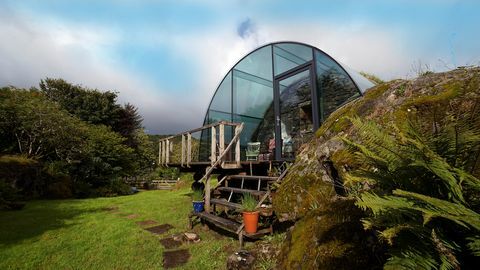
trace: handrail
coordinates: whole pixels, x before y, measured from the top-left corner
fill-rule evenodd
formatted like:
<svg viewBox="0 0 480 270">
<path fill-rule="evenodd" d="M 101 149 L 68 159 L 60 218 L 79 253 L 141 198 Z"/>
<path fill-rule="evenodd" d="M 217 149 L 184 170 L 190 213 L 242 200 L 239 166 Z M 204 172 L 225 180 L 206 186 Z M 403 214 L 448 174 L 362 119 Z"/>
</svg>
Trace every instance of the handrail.
<svg viewBox="0 0 480 270">
<path fill-rule="evenodd" d="M 198 181 L 201 182 L 205 179 L 206 179 L 205 187 L 204 191 L 205 197 L 205 210 L 208 214 L 210 211 L 210 198 L 211 194 L 210 183 L 210 175 L 217 165 L 221 162 L 223 162 L 223 158 L 228 151 L 229 151 L 235 142 L 237 147 L 237 151 L 236 155 L 238 158 L 237 162 L 239 163 L 239 152 L 238 154 L 240 143 L 240 135 L 243 129 L 244 125 L 243 121 L 239 126 L 236 126 L 235 131 L 235 135 L 230 142 L 226 148 L 221 152 L 219 156 L 213 164 L 207 168 L 205 175 Z"/>
<path fill-rule="evenodd" d="M 208 168 L 206 174 L 198 181 L 201 182 L 202 182 L 204 178 L 206 178 L 207 174 L 209 176 L 210 174 L 214 169 L 222 160 L 225 155 L 230 149 L 233 145 L 233 143 L 237 141 L 243 129 L 244 125 L 243 121 L 238 128 L 238 133 L 236 129 L 235 131 L 235 135 L 232 139 L 229 144 L 219 156 L 217 160 L 210 166 Z"/>
<path fill-rule="evenodd" d="M 221 121 L 214 123 L 203 126 L 202 127 L 186 131 L 167 137 L 159 139 L 159 141 L 163 141 L 168 140 L 181 135 L 185 135 L 201 131 L 204 129 L 207 129 L 215 126 L 219 126 L 221 124 L 229 126 L 237 126 L 241 124 L 242 123 L 230 122 L 224 121 Z"/>
<path fill-rule="evenodd" d="M 213 164 L 219 159 L 223 160 L 223 156 L 218 158 L 217 154 L 223 153 L 225 148 L 225 126 L 230 126 L 235 127 L 235 131 L 242 123 L 222 121 L 210 124 L 174 135 L 159 139 L 159 145 L 158 164 L 166 166 L 170 165 L 171 157 L 179 158 L 178 155 L 169 156 L 173 149 L 173 145 L 179 143 L 178 140 L 181 136 L 181 149 L 177 148 L 176 153 L 181 150 L 180 161 L 176 161 L 177 165 L 179 162 L 182 167 L 186 166 L 190 167 L 192 160 L 192 134 L 201 131 L 211 129 L 210 156 L 210 160 L 211 166 L 218 166 Z M 238 163 L 240 159 L 240 155 L 236 154 L 234 160 Z M 219 138 L 217 141 L 217 129 Z"/>
</svg>

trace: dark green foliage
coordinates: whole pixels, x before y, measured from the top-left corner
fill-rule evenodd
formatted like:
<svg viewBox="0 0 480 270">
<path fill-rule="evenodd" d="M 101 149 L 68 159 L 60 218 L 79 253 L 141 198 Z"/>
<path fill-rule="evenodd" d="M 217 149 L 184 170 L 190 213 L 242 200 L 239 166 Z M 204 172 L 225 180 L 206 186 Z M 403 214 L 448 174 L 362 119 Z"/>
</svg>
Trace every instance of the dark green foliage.
<svg viewBox="0 0 480 270">
<path fill-rule="evenodd" d="M 155 177 L 158 177 L 162 179 L 176 179 L 180 177 L 180 172 L 178 168 L 164 167 L 159 167 L 156 169 L 156 173 Z"/>
<path fill-rule="evenodd" d="M 62 79 L 55 79 L 47 78 L 40 81 L 40 89 L 48 99 L 55 102 L 70 113 L 76 116 L 82 120 L 92 124 L 102 124 L 111 127 L 118 125 L 120 114 L 122 109 L 120 105 L 116 104 L 117 94 L 109 91 L 103 92 L 96 90 L 90 89 L 77 85 L 73 85 Z"/>
<path fill-rule="evenodd" d="M 117 104 L 117 94 L 111 91 L 101 92 L 97 90 L 71 84 L 61 79 L 54 79 L 48 78 L 40 82 L 40 89 L 48 99 L 57 103 L 60 107 L 84 121 L 96 125 L 105 125 L 115 132 L 119 133 L 125 139 L 122 143 L 135 150 L 133 152 L 135 162 L 134 167 L 138 170 L 135 174 L 139 171 L 148 168 L 152 168 L 155 161 L 155 155 L 156 151 L 153 150 L 148 139 L 144 133 L 142 127 L 143 118 L 139 115 L 138 110 L 134 105 L 128 103 L 124 106 Z"/>
<path fill-rule="evenodd" d="M 72 85 L 62 80 L 47 79 L 40 84 L 43 91 L 18 89 L 12 87 L 0 89 L 0 155 L 21 155 L 15 163 L 18 168 L 6 171 L 8 166 L 0 168 L 0 178 L 4 177 L 8 184 L 29 198 L 39 196 L 51 198 L 67 198 L 72 196 L 85 197 L 102 195 L 130 194 L 130 188 L 118 180 L 125 176 L 134 175 L 147 168 L 152 168 L 155 157 L 148 139 L 141 128 L 141 118 L 133 105 L 128 104 L 124 108 L 116 104 L 116 94 L 111 92 L 102 93 L 98 91 Z M 19 167 L 22 163 L 19 159 L 24 159 L 35 163 L 35 168 Z M 2 162 L 8 159 L 4 156 Z"/>
<path fill-rule="evenodd" d="M 432 269 L 453 269 L 473 267 L 472 256 L 478 256 L 478 237 L 480 230 L 480 218 L 478 200 L 480 193 L 480 180 L 469 173 L 480 151 L 480 130 L 477 126 L 480 120 L 477 114 L 470 117 L 458 118 L 451 121 L 445 121 L 444 125 L 431 135 L 425 132 L 420 133 L 421 125 L 408 121 L 402 126 L 389 125 L 381 127 L 371 121 L 363 121 L 358 118 L 351 118 L 358 137 L 356 142 L 343 138 L 357 158 L 357 164 L 361 164 L 357 169 L 347 174 L 346 181 L 351 187 L 356 183 L 368 183 L 369 188 L 357 194 L 357 205 L 370 212 L 371 216 L 363 220 L 365 229 L 378 229 L 381 237 L 391 245 L 390 258 L 385 266 L 388 269 L 409 269 L 413 268 Z"/>
</svg>

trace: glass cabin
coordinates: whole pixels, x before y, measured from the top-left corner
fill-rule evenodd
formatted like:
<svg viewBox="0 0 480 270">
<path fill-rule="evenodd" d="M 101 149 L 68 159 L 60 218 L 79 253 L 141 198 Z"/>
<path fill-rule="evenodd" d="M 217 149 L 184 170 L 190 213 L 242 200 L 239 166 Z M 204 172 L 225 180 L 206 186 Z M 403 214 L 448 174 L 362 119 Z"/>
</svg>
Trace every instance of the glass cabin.
<svg viewBox="0 0 480 270">
<path fill-rule="evenodd" d="M 204 125 L 217 122 L 221 120 L 236 122 L 244 122 L 245 126 L 241 136 L 241 159 L 246 161 L 249 147 L 260 144 L 255 160 L 292 160 L 301 144 L 313 136 L 314 132 L 331 113 L 344 104 L 360 96 L 369 88 L 373 86 L 371 82 L 358 73 L 340 64 L 327 54 L 316 48 L 305 44 L 293 42 L 280 42 L 266 45 L 255 50 L 244 57 L 228 72 L 219 85 L 209 105 L 204 121 Z M 201 135 L 201 145 L 210 141 L 210 132 L 206 129 Z M 226 136 L 231 138 L 234 131 L 226 129 Z"/>
</svg>

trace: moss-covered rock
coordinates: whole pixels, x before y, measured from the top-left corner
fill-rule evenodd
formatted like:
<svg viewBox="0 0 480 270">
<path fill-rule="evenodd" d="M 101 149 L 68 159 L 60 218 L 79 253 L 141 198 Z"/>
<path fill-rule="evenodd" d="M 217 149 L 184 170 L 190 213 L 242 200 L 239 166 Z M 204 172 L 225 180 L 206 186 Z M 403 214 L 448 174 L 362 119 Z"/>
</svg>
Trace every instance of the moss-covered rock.
<svg viewBox="0 0 480 270">
<path fill-rule="evenodd" d="M 343 106 L 330 115 L 316 133 L 316 138 L 302 148 L 284 181 L 278 189 L 273 200 L 274 209 L 281 220 L 297 221 L 282 249 L 281 268 L 292 269 L 351 269 L 353 264 L 357 268 L 374 268 L 383 266 L 383 248 L 372 232 L 364 231 L 361 225 L 362 212 L 354 206 L 353 201 L 343 189 L 342 176 L 348 171 L 359 166 L 358 161 L 345 147 L 339 137 L 344 136 L 355 142 L 356 135 L 348 118 L 355 116 L 371 120 L 381 125 L 392 125 L 400 128 L 407 123 L 414 120 L 426 134 L 433 134 L 447 122 L 459 117 L 467 117 L 480 113 L 480 68 L 461 68 L 449 72 L 424 75 L 414 80 L 396 80 L 378 85 L 367 91 L 364 96 Z M 474 176 L 480 177 L 480 158 L 471 158 L 466 165 Z M 355 192 L 355 187 L 349 187 L 351 192 Z"/>
</svg>

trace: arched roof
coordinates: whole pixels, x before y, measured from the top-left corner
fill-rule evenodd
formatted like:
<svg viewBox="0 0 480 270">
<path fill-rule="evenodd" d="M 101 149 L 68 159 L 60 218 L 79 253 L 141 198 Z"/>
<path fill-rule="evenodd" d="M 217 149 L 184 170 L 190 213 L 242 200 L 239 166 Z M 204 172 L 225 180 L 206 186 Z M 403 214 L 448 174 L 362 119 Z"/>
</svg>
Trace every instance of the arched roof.
<svg viewBox="0 0 480 270">
<path fill-rule="evenodd" d="M 362 94 L 368 89 L 374 86 L 374 84 L 358 72 L 334 59 L 334 58 L 322 50 L 316 47 L 309 44 L 304 43 L 295 41 L 278 41 L 265 44 L 253 50 L 245 55 L 237 61 L 233 67 L 229 69 L 218 85 L 211 99 L 207 108 L 206 113 L 207 113 L 212 104 L 213 100 L 222 84 L 229 75 L 231 76 L 232 71 L 244 61 L 259 51 L 267 47 L 272 46 L 286 44 L 291 44 L 303 46 L 312 49 L 312 51 L 320 53 L 332 61 L 347 74 L 350 79 L 361 94 Z M 314 61 L 316 59 L 311 59 Z"/>
</svg>

